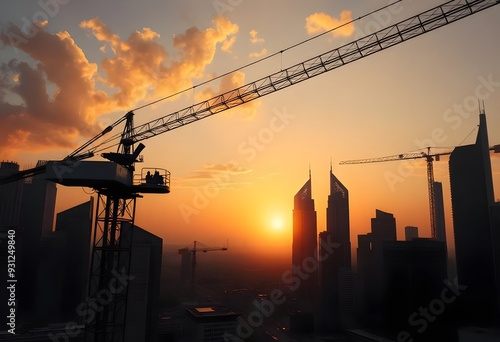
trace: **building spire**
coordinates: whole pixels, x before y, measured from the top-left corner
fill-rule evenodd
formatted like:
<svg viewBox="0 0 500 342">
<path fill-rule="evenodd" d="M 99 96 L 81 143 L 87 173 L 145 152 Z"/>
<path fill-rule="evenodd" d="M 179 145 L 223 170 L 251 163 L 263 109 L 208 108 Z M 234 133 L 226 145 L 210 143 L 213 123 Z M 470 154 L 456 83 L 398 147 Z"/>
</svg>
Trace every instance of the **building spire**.
<svg viewBox="0 0 500 342">
<path fill-rule="evenodd" d="M 480 114 L 485 114 L 485 108 L 484 99 L 482 102 L 479 100 L 478 99 L 479 113 Z"/>
<path fill-rule="evenodd" d="M 333 173 L 332 164 L 332 157 L 330 157 L 330 172 Z"/>
<path fill-rule="evenodd" d="M 311 179 L 311 165 L 309 162 L 309 179 Z"/>
</svg>

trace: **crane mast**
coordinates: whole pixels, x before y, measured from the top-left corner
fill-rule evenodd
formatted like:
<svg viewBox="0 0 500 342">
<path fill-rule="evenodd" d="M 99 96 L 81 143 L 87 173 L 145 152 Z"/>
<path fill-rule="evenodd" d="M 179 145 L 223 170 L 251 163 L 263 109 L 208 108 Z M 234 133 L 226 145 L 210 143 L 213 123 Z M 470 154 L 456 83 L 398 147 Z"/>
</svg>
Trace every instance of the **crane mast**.
<svg viewBox="0 0 500 342">
<path fill-rule="evenodd" d="M 436 203 L 434 187 L 434 183 L 433 158 L 430 154 L 430 148 L 428 148 L 428 152 L 426 157 L 427 171 L 428 192 L 429 202 L 430 219 L 431 235 L 432 239 L 438 239 L 437 224 L 437 217 L 438 213 L 436 211 Z"/>
</svg>

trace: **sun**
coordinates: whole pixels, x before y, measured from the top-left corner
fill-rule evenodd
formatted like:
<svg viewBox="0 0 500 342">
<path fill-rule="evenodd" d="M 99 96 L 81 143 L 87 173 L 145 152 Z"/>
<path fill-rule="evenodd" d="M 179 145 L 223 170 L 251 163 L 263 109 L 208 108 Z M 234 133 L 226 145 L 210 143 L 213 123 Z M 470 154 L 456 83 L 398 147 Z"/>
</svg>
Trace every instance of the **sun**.
<svg viewBox="0 0 500 342">
<path fill-rule="evenodd" d="M 283 229 L 284 227 L 284 222 L 282 218 L 280 217 L 274 217 L 271 221 L 271 228 L 276 231 L 279 231 Z"/>
</svg>

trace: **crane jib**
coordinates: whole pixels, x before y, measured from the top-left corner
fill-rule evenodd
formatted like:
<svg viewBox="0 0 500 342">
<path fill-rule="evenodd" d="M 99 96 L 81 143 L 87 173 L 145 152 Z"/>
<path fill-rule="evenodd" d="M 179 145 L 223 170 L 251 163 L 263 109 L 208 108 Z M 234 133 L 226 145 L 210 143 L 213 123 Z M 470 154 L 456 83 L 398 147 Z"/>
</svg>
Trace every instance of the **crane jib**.
<svg viewBox="0 0 500 342">
<path fill-rule="evenodd" d="M 131 138 L 136 142 L 147 139 L 153 136 L 163 133 L 246 103 L 288 87 L 355 61 L 449 24 L 493 6 L 500 4 L 499 0 L 460 0 L 448 2 L 438 6 L 347 44 L 245 85 L 160 118 L 137 127 Z"/>
<path fill-rule="evenodd" d="M 132 144 L 167 132 L 241 105 L 340 67 L 391 47 L 469 16 L 499 4 L 500 0 L 452 0 L 349 43 L 257 80 L 227 92 L 135 127 L 127 133 L 127 140 Z M 133 113 L 129 112 L 98 135 L 69 155 L 66 159 L 73 160 L 81 160 L 91 158 L 99 147 L 101 152 L 116 144 L 115 140 L 123 137 L 119 133 L 96 146 L 87 148 L 92 143 L 111 131 L 111 129 L 125 120 L 129 120 Z M 8 179 L 0 179 L 0 184 L 6 183 L 32 176 L 28 169 Z M 38 173 L 43 173 L 43 170 L 34 170 Z"/>
</svg>

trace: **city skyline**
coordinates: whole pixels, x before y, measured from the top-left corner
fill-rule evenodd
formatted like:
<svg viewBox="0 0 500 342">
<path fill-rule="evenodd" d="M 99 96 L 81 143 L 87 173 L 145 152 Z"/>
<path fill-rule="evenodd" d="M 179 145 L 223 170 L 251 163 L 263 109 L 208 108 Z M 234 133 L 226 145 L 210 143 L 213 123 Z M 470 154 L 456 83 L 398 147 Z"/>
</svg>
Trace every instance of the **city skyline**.
<svg viewBox="0 0 500 342">
<path fill-rule="evenodd" d="M 479 114 L 479 128 L 475 143 L 453 149 L 449 164 L 454 206 L 453 228 L 457 254 L 457 278 L 450 271 L 445 244 L 438 235 L 436 240 L 425 238 L 402 239 L 396 235 L 396 216 L 377 208 L 371 220 L 371 233 L 358 236 L 357 255 L 360 263 L 357 272 L 351 272 L 348 257 L 343 253 L 346 245 L 349 251 L 349 191 L 330 169 L 330 195 L 326 212 L 328 229 L 318 234 L 315 201 L 312 190 L 312 172 L 294 197 L 294 235 L 289 279 L 283 271 L 280 286 L 252 287 L 245 290 L 256 298 L 253 303 L 262 315 L 270 312 L 270 305 L 286 304 L 273 319 L 281 321 L 288 316 L 290 320 L 283 331 L 260 322 L 255 336 L 274 334 L 289 336 L 317 334 L 344 334 L 346 328 L 357 327 L 390 338 L 414 338 L 425 341 L 455 338 L 459 328 L 472 324 L 486 330 L 498 318 L 500 299 L 499 285 L 495 282 L 498 271 L 494 266 L 500 252 L 498 204 L 495 200 L 485 113 Z M 78 309 L 84 302 L 78 303 L 84 287 L 70 291 L 67 284 L 83 275 L 78 269 L 88 269 L 88 265 L 93 199 L 58 214 L 54 230 L 50 229 L 55 211 L 56 185 L 38 176 L 19 187 L 10 184 L 2 195 L 2 230 L 17 227 L 19 255 L 30 267 L 21 268 L 20 284 L 35 281 L 36 285 L 31 295 L 20 287 L 19 295 L 25 300 L 20 321 L 40 325 L 75 317 L 74 306 Z M 127 334 L 127 338 L 141 338 L 143 331 L 155 336 L 159 304 L 163 239 L 134 225 L 134 233 L 129 222 L 132 217 L 121 217 L 117 265 L 119 269 L 130 261 L 130 294 L 118 296 L 137 306 L 127 318 L 126 326 L 137 325 L 137 337 Z M 196 304 L 204 314 L 215 311 L 222 292 L 234 291 L 231 303 L 243 303 L 247 309 L 225 307 L 221 315 L 219 337 L 227 331 L 241 335 L 241 319 L 250 321 L 255 309 L 250 306 L 251 297 L 237 297 L 245 292 L 240 285 L 222 281 L 222 272 L 206 277 L 198 287 L 197 303 L 208 294 L 208 304 Z M 431 313 L 441 317 L 433 325 L 413 318 L 422 315 L 422 305 L 428 305 Z M 12 173 L 17 167 L 12 163 L 2 163 L 0 174 Z M 42 327 L 39 333 L 58 336 L 66 333 Z M 6 196 L 18 200 L 21 212 L 15 223 L 16 203 L 6 201 Z M 211 326 L 199 321 L 201 332 L 213 331 Z M 406 227 L 409 235 L 417 236 L 417 227 Z M 330 313 L 317 305 L 330 301 Z M 92 251 L 93 259 L 103 251 L 96 245 Z M 481 302 L 480 315 L 469 314 Z M 223 316 L 231 315 L 232 324 L 225 325 Z M 434 318 L 426 315 L 420 317 L 434 323 Z M 91 291 L 88 295 L 101 301 L 100 297 Z M 89 280 L 94 283 L 96 274 L 92 273 Z M 453 297 L 444 297 L 443 292 L 452 293 Z M 338 292 L 338 299 L 327 296 Z M 326 280 L 325 275 L 338 275 Z M 159 334 L 165 333 L 160 323 Z M 97 223 L 92 229 L 101 229 Z M 61 284 L 63 292 L 56 291 Z M 103 201 L 101 192 L 98 201 Z M 31 300 L 27 308 L 26 299 Z"/>
<path fill-rule="evenodd" d="M 172 172 L 172 192 L 168 195 L 147 195 L 137 203 L 137 222 L 165 240 L 180 244 L 197 239 L 215 246 L 229 239 L 233 246 L 289 253 L 292 236 L 292 191 L 289 185 L 299 182 L 306 174 L 309 162 L 316 177 L 314 188 L 318 211 L 323 213 L 328 195 L 328 178 L 319 176 L 332 159 L 335 172 L 351 190 L 351 239 L 355 248 L 355 235 L 369 231 L 369 219 L 374 208 L 390 211 L 398 217 L 398 237 L 403 235 L 404 225 L 419 226 L 421 236 L 430 236 L 424 164 L 408 162 L 365 166 L 337 166 L 338 161 L 362 157 L 390 155 L 416 150 L 427 146 L 450 147 L 471 142 L 469 134 L 476 126 L 477 100 L 485 100 L 486 112 L 490 114 L 490 142 L 500 143 L 499 118 L 494 114 L 500 110 L 498 57 L 500 50 L 493 42 L 499 24 L 496 19 L 497 7 L 330 73 L 265 98 L 243 109 L 235 109 L 146 142 L 144 166 L 167 168 Z M 192 86 L 256 60 L 255 53 L 279 51 L 341 22 L 348 17 L 355 18 L 386 5 L 383 0 L 361 5 L 346 1 L 334 3 L 322 0 L 313 4 L 255 3 L 242 2 L 226 7 L 215 7 L 213 2 L 196 1 L 143 4 L 112 1 L 90 7 L 73 1 L 59 6 L 28 42 L 47 42 L 53 49 L 27 44 L 12 46 L 3 34 L 1 63 L 5 71 L 1 88 L 7 92 L 3 102 L 15 106 L 21 104 L 23 94 L 16 94 L 14 86 L 26 79 L 15 75 L 41 76 L 36 99 L 50 98 L 58 91 L 71 99 L 61 107 L 44 106 L 38 117 L 29 111 L 20 122 L 6 122 L 4 129 L 31 134 L 5 134 L 11 139 L 3 143 L 1 159 L 17 161 L 22 166 L 34 165 L 38 160 L 60 159 L 95 133 L 96 125 L 105 126 L 138 105 L 185 88 L 191 91 L 154 107 L 136 112 L 136 122 L 141 123 L 190 104 L 207 94 L 252 80 L 348 42 L 372 30 L 405 18 L 434 5 L 432 1 L 414 3 L 404 2 L 354 23 L 354 30 L 327 35 L 305 47 L 289 51 L 225 80 L 192 90 Z M 176 79 L 153 82 L 145 72 L 136 73 L 124 66 L 121 74 L 111 67 L 120 60 L 127 62 L 136 57 L 115 48 L 121 45 L 135 46 L 134 42 L 146 44 L 168 70 L 182 72 L 183 80 L 174 86 Z M 13 3 L 6 4 L 0 15 L 1 22 L 21 26 L 43 10 L 37 3 Z M 435 179 L 443 183 L 448 237 L 452 236 L 449 182 L 445 157 L 435 164 Z M 86 195 L 82 190 L 58 186 L 57 210 L 61 211 L 81 202 Z M 105 95 L 116 105 L 99 107 L 78 91 Z M 64 63 L 50 64 L 55 46 L 64 51 L 70 69 L 60 70 Z M 89 76 L 89 83 L 76 90 L 63 81 L 66 77 Z M 188 59 L 192 41 L 204 48 L 203 58 Z M 318 231 L 326 230 L 326 218 L 319 217 Z M 125 89 L 127 77 L 137 83 L 137 88 Z M 190 73 L 183 69 L 171 69 L 176 65 L 197 67 Z M 41 74 L 27 73 L 39 62 Z M 124 12 L 118 21 L 112 8 L 119 8 Z M 492 161 L 494 171 L 500 169 L 496 157 Z M 130 99 L 122 100 L 127 91 L 133 91 Z M 226 19 L 214 20 L 222 10 Z M 128 13 L 134 13 L 134 20 L 124 20 Z M 284 6 L 294 9 L 282 16 Z M 4 106 L 3 116 L 14 107 Z M 4 32 L 15 32 L 6 24 Z M 59 109 L 49 115 L 46 108 Z M 79 112 L 88 117 L 74 119 Z"/>
</svg>

